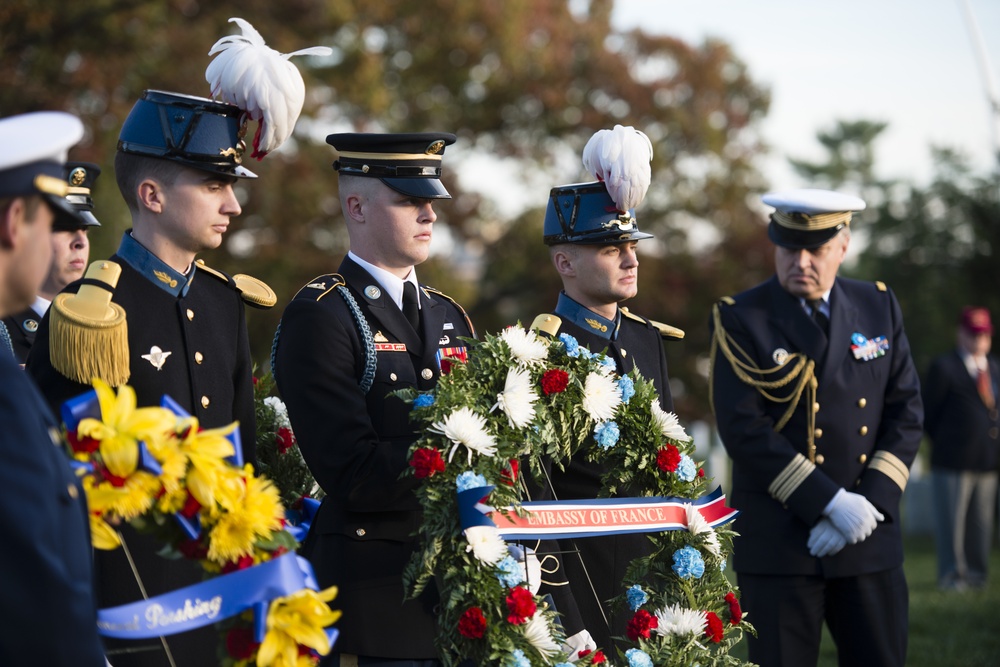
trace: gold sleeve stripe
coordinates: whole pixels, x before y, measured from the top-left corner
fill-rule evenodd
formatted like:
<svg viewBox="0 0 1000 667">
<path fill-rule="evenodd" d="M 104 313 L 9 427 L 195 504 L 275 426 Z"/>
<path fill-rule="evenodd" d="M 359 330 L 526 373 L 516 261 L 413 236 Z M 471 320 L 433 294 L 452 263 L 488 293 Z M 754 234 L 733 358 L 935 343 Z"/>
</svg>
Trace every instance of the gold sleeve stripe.
<svg viewBox="0 0 1000 667">
<path fill-rule="evenodd" d="M 768 489 L 770 495 L 783 504 L 815 469 L 815 465 L 801 454 L 797 454 L 791 461 L 772 482 Z"/>
<path fill-rule="evenodd" d="M 909 476 L 909 470 L 905 464 L 895 455 L 887 451 L 878 451 L 872 458 L 869 468 L 874 470 L 878 470 L 887 476 L 900 487 L 901 491 L 905 489 Z"/>
</svg>

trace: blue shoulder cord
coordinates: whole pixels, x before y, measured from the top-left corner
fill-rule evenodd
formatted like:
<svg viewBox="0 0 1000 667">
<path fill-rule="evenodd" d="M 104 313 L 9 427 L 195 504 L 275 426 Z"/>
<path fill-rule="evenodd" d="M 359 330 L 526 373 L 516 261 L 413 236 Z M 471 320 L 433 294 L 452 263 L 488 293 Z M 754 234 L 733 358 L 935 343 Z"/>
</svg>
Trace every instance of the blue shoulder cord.
<svg viewBox="0 0 1000 667">
<path fill-rule="evenodd" d="M 377 356 L 374 343 L 374 339 L 369 326 L 352 294 L 344 285 L 338 285 L 336 289 L 346 303 L 355 321 L 364 348 L 365 362 L 365 369 L 358 385 L 366 395 L 372 387 L 376 372 L 377 364 Z M 272 377 L 276 377 L 275 357 L 280 333 L 280 321 L 272 342 L 270 363 L 271 362 Z"/>
</svg>

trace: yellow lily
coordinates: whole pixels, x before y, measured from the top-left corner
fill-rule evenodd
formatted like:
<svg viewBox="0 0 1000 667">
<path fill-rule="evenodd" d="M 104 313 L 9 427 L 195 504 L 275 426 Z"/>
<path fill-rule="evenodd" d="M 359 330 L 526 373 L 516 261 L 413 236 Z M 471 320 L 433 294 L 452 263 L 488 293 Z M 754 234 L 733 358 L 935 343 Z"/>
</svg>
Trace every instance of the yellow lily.
<svg viewBox="0 0 1000 667">
<path fill-rule="evenodd" d="M 337 587 L 331 587 L 320 592 L 304 589 L 290 595 L 272 600 L 266 621 L 267 631 L 263 642 L 258 650 L 257 663 L 259 667 L 291 667 L 297 665 L 298 649 L 299 644 L 315 650 L 321 655 L 327 655 L 331 648 L 324 628 L 336 622 L 342 613 L 330 609 L 327 603 L 336 597 Z"/>
<path fill-rule="evenodd" d="M 240 477 L 240 471 L 232 467 L 225 459 L 234 454 L 234 446 L 225 438 L 239 426 L 237 421 L 226 427 L 199 431 L 197 418 L 191 418 L 181 425 L 188 431 L 180 443 L 180 451 L 191 464 L 187 477 L 187 487 L 193 497 L 213 515 L 216 511 L 216 490 L 226 484 L 233 484 L 234 478 Z"/>
</svg>

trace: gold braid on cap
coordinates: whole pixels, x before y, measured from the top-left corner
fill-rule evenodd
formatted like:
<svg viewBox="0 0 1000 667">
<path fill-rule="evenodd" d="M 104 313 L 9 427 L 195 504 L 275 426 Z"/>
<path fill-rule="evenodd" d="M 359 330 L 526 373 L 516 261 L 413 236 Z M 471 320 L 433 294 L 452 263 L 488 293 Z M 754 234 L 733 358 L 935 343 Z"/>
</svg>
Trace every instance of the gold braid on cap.
<svg viewBox="0 0 1000 667">
<path fill-rule="evenodd" d="M 772 215 L 773 219 L 781 226 L 789 229 L 806 232 L 823 230 L 833 228 L 843 224 L 848 226 L 852 218 L 852 211 L 838 212 L 809 215 L 797 212 L 783 212 L 777 209 Z"/>
</svg>

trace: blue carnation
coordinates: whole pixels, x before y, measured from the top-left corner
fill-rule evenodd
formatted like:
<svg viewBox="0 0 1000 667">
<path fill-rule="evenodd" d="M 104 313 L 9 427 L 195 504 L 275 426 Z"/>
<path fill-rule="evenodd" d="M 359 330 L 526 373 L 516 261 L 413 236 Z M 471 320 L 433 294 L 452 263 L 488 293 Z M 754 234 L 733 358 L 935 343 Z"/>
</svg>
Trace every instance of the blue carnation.
<svg viewBox="0 0 1000 667">
<path fill-rule="evenodd" d="M 588 348 L 584 347 L 580 347 L 578 351 L 578 357 L 585 359 L 590 359 L 594 356 Z"/>
<path fill-rule="evenodd" d="M 432 406 L 435 402 L 435 398 L 433 394 L 425 393 L 417 395 L 413 402 L 413 408 L 422 408 Z"/>
<path fill-rule="evenodd" d="M 578 357 L 580 350 L 579 343 L 574 336 L 564 333 L 559 334 L 559 339 L 564 345 L 566 349 L 566 354 L 571 357 Z"/>
<path fill-rule="evenodd" d="M 697 469 L 693 460 L 688 455 L 683 454 L 677 468 L 676 473 L 677 475 L 682 481 L 689 482 L 694 480 L 697 473 Z"/>
<path fill-rule="evenodd" d="M 647 602 L 649 598 L 646 592 L 638 585 L 633 585 L 626 591 L 626 598 L 630 609 L 634 612 Z"/>
<path fill-rule="evenodd" d="M 723 559 L 720 564 L 720 571 L 724 572 L 726 570 L 727 566 L 727 560 Z"/>
<path fill-rule="evenodd" d="M 456 482 L 459 493 L 460 492 L 475 488 L 483 487 L 488 485 L 484 476 L 470 471 L 466 471 L 457 476 Z"/>
<path fill-rule="evenodd" d="M 513 588 L 523 582 L 522 570 L 518 562 L 512 556 L 508 555 L 497 564 L 497 570 L 496 575 L 502 584 L 508 588 Z"/>
<path fill-rule="evenodd" d="M 630 667 L 653 667 L 653 662 L 650 656 L 642 650 L 635 648 L 627 650 L 625 654 Z"/>
<path fill-rule="evenodd" d="M 515 649 L 511 654 L 507 664 L 511 667 L 532 667 L 530 662 L 521 649 Z"/>
<path fill-rule="evenodd" d="M 618 442 L 620 435 L 620 430 L 617 424 L 613 421 L 605 421 L 600 423 L 595 427 L 594 434 L 594 439 L 601 448 L 606 450 L 612 447 Z"/>
<path fill-rule="evenodd" d="M 704 561 L 699 551 L 695 548 L 691 546 L 686 546 L 674 552 L 673 557 L 674 563 L 672 567 L 673 571 L 682 579 L 701 578 L 704 573 L 705 567 Z"/>
<path fill-rule="evenodd" d="M 560 663 L 556 663 L 554 667 L 573 667 L 575 666 L 571 663 L 561 662 Z"/>
<path fill-rule="evenodd" d="M 617 368 L 615 361 L 611 358 L 602 354 L 597 356 L 597 361 L 604 367 L 612 372 L 616 372 Z"/>
<path fill-rule="evenodd" d="M 618 381 L 619 389 L 622 397 L 622 401 L 624 404 L 628 404 L 631 397 L 635 395 L 634 380 L 629 376 L 622 376 Z"/>
</svg>

